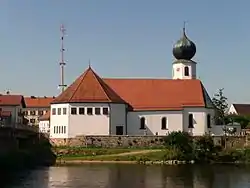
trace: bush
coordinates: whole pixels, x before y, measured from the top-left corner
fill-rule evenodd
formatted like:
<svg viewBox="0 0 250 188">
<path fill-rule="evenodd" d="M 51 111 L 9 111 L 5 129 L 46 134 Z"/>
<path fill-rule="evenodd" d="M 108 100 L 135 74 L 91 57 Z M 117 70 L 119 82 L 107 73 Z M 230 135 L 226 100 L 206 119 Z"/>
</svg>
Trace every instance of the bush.
<svg viewBox="0 0 250 188">
<path fill-rule="evenodd" d="M 179 132 L 173 132 L 166 136 L 165 139 L 165 144 L 167 147 L 168 148 L 172 149 L 176 149 L 184 153 L 185 154 L 192 153 L 192 142 L 193 144 L 192 138 L 188 133 L 177 131 Z"/>
</svg>

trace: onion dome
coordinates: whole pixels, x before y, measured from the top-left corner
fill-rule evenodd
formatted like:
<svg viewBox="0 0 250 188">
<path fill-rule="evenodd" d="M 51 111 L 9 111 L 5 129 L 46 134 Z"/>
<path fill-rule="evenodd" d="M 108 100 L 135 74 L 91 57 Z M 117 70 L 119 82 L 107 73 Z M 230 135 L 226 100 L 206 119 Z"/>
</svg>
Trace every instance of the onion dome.
<svg viewBox="0 0 250 188">
<path fill-rule="evenodd" d="M 183 34 L 182 38 L 177 41 L 173 48 L 173 53 L 174 57 L 178 60 L 182 59 L 187 60 L 191 60 L 194 56 L 196 52 L 196 45 L 187 37 L 185 32 L 185 28 L 183 28 Z"/>
</svg>

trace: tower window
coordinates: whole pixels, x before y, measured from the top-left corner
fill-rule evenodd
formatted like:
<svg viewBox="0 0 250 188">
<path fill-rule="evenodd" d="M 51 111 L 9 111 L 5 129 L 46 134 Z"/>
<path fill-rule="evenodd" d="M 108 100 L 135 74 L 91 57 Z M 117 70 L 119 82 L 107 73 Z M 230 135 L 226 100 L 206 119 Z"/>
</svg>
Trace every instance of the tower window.
<svg viewBox="0 0 250 188">
<path fill-rule="evenodd" d="M 185 76 L 189 76 L 189 67 L 187 66 L 185 66 L 184 70 L 184 74 Z"/>
<path fill-rule="evenodd" d="M 193 114 L 189 114 L 188 127 L 189 128 L 194 128 L 193 123 L 194 125 Z"/>
<path fill-rule="evenodd" d="M 145 118 L 143 116 L 140 120 L 140 129 L 146 129 L 145 124 Z"/>
</svg>

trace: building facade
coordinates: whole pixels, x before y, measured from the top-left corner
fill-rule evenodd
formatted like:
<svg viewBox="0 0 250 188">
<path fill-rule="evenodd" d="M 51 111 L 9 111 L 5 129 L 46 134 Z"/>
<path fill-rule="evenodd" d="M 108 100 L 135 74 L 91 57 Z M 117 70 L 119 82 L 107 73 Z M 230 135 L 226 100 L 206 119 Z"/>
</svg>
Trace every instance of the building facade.
<svg viewBox="0 0 250 188">
<path fill-rule="evenodd" d="M 173 131 L 183 131 L 188 132 L 192 135 L 202 135 L 212 132 L 214 124 L 214 107 L 208 94 L 201 81 L 196 78 L 196 62 L 192 60 L 196 52 L 196 46 L 186 35 L 185 30 L 183 30 L 183 37 L 174 45 L 173 54 L 176 59 L 173 64 L 173 75 L 172 79 L 136 79 L 132 78 L 126 79 L 106 78 L 102 78 L 90 67 L 81 75 L 63 92 L 51 103 L 50 122 L 50 138 L 72 138 L 77 136 L 92 135 L 165 135 Z"/>
<path fill-rule="evenodd" d="M 22 112 L 25 107 L 26 107 L 24 99 L 25 98 L 21 95 L 14 95 L 8 94 L 6 95 L 0 95 L 0 122 L 1 126 L 14 126 L 18 124 L 25 124 L 24 115 Z"/>
<path fill-rule="evenodd" d="M 39 117 L 41 117 L 47 113 L 50 109 L 50 104 L 54 99 L 56 97 L 48 97 L 46 96 L 42 97 L 38 97 L 33 96 L 29 97 L 25 97 L 26 108 L 24 109 L 24 113 L 26 120 L 27 118 L 28 124 L 28 125 L 33 126 L 39 126 Z"/>
</svg>

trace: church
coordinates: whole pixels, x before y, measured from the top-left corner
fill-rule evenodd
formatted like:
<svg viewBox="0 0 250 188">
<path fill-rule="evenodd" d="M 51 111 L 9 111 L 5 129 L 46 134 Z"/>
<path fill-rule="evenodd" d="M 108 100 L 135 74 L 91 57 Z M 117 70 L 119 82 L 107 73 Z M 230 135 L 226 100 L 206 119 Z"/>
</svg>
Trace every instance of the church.
<svg viewBox="0 0 250 188">
<path fill-rule="evenodd" d="M 206 133 L 211 133 L 213 126 L 214 108 L 211 100 L 205 88 L 200 80 L 196 78 L 196 62 L 192 60 L 196 52 L 196 45 L 188 38 L 183 28 L 183 36 L 175 44 L 173 50 L 173 54 L 176 60 L 172 63 L 172 79 L 126 78 L 103 78 L 89 66 L 68 88 L 51 102 L 50 119 L 50 138 L 73 138 L 77 136 L 92 135 L 165 135 L 173 131 L 184 131 L 194 136 L 204 135 Z"/>
</svg>

